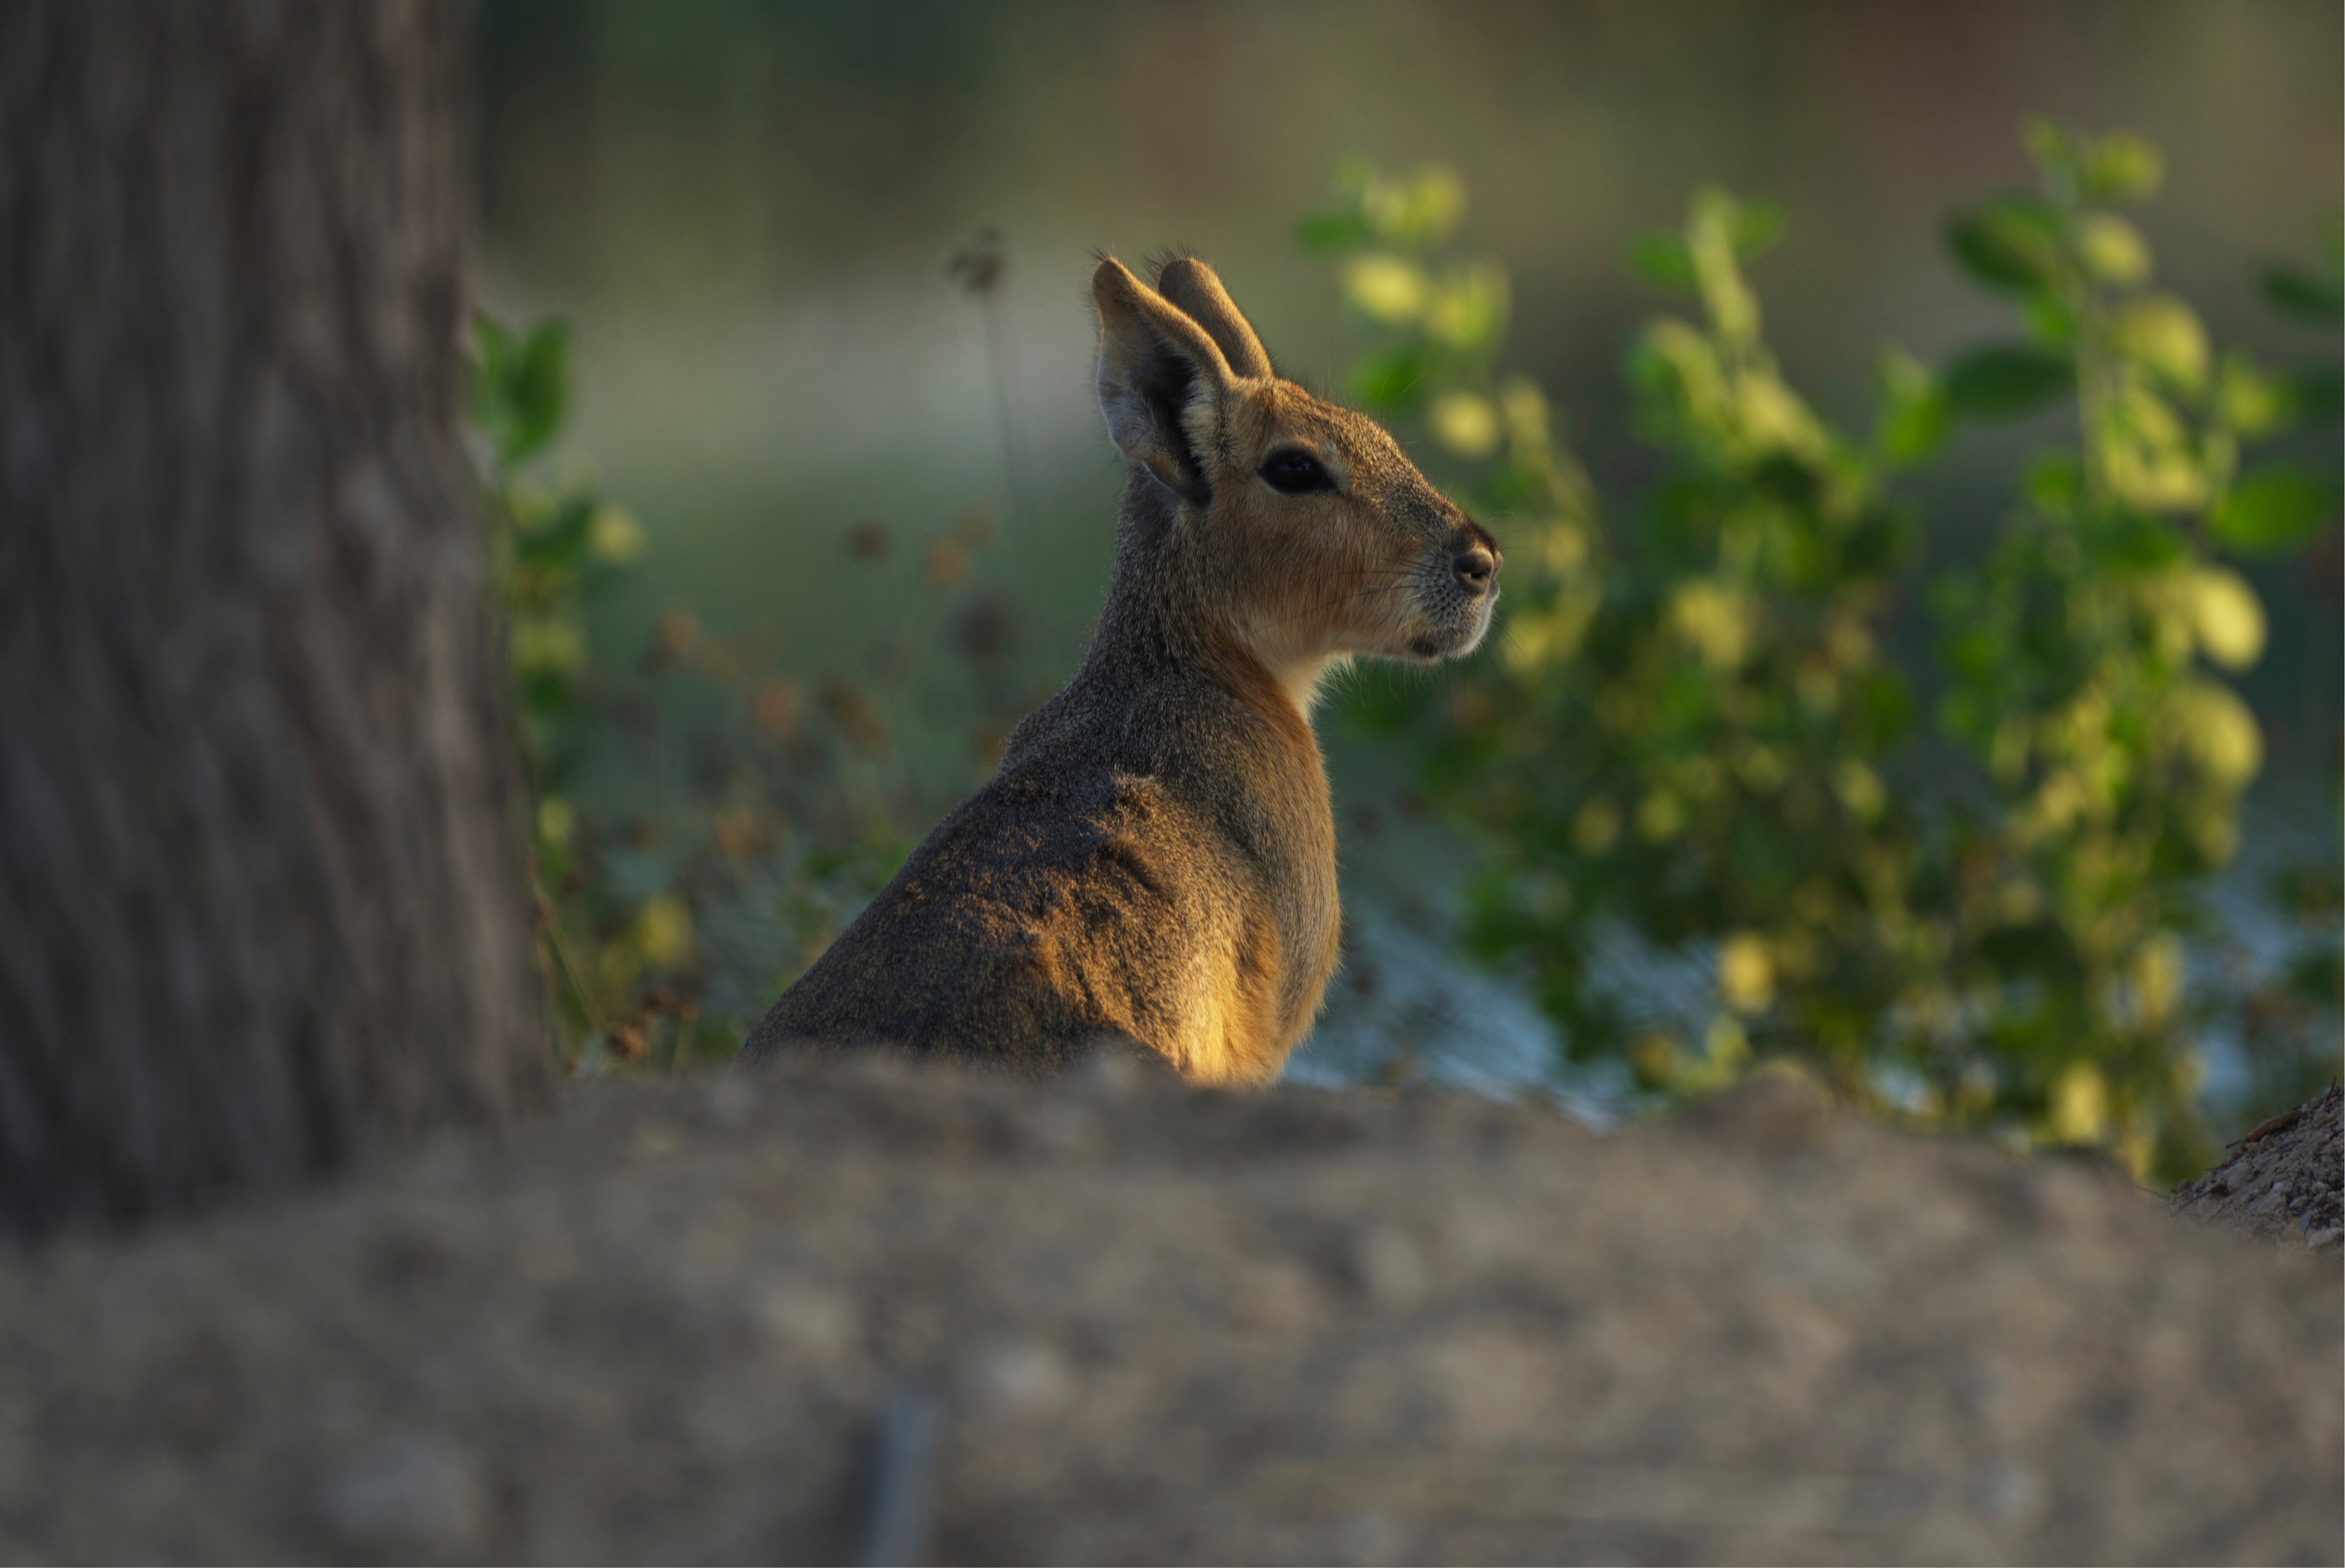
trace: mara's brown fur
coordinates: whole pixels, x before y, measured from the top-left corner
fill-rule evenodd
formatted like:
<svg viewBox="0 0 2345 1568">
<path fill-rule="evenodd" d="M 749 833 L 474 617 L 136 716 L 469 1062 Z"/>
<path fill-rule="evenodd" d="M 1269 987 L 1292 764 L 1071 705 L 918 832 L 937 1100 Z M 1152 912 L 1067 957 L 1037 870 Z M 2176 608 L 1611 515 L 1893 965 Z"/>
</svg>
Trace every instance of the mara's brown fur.
<svg viewBox="0 0 2345 1568">
<path fill-rule="evenodd" d="M 1089 654 L 1069 685 L 1016 728 L 996 777 L 938 827 L 873 902 L 751 1033 L 745 1061 L 804 1048 L 884 1045 L 1048 1072 L 1106 1040 L 1145 1046 L 1197 1083 L 1261 1084 L 1274 1078 L 1313 1022 L 1338 952 L 1336 843 L 1324 766 L 1308 715 L 1329 669 L 1358 655 L 1427 662 L 1470 651 L 1486 633 L 1496 596 L 1497 544 L 1432 487 L 1379 425 L 1284 380 L 1211 270 L 1184 257 L 1166 264 L 1152 290 L 1114 260 L 1102 260 L 1092 281 L 1101 333 L 1097 383 L 1110 433 L 1130 463 L 1111 588 Z"/>
</svg>

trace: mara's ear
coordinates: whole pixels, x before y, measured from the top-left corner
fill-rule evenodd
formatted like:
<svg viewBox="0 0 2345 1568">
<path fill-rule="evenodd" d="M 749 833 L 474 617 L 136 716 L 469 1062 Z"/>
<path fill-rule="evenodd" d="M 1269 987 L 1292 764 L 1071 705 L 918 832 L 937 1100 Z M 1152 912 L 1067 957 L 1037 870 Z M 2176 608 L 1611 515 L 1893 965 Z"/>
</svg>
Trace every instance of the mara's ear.
<svg viewBox="0 0 2345 1568">
<path fill-rule="evenodd" d="M 1212 338 L 1235 375 L 1251 379 L 1269 379 L 1275 374 L 1268 353 L 1212 268 L 1192 257 L 1181 256 L 1164 264 L 1156 285 L 1162 297 L 1194 321 Z"/>
<path fill-rule="evenodd" d="M 1198 452 L 1216 436 L 1224 399 L 1234 378 L 1219 348 L 1196 322 L 1147 287 L 1114 259 L 1102 260 L 1093 277 L 1093 294 L 1101 326 L 1097 387 L 1111 437 L 1128 460 L 1139 463 L 1184 499 L 1203 505 L 1211 491 Z"/>
</svg>

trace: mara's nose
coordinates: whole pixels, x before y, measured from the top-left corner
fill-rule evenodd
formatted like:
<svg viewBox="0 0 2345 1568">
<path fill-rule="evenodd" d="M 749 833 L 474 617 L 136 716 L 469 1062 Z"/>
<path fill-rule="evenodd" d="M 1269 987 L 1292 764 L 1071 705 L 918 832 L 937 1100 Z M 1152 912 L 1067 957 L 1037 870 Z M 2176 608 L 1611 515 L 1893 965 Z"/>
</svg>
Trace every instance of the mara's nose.
<svg viewBox="0 0 2345 1568">
<path fill-rule="evenodd" d="M 1481 545 L 1476 545 L 1455 556 L 1452 569 L 1459 585 L 1469 596 L 1479 596 L 1490 591 L 1498 567 L 1498 559 L 1492 550 Z"/>
</svg>

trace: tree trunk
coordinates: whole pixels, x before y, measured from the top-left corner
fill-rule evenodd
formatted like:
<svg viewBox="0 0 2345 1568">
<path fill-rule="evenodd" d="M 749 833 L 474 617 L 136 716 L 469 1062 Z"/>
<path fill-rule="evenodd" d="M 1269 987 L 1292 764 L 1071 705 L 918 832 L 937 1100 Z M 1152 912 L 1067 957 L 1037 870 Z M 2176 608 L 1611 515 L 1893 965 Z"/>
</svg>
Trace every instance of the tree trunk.
<svg viewBox="0 0 2345 1568">
<path fill-rule="evenodd" d="M 288 1182 L 326 1169 L 382 1134 L 508 1115 L 552 1081 L 533 970 L 501 658 L 459 427 L 464 200 L 460 164 L 458 21 L 450 5 L 10 0 L 0 18 L 0 1230 L 188 1207 L 229 1186 Z"/>
</svg>

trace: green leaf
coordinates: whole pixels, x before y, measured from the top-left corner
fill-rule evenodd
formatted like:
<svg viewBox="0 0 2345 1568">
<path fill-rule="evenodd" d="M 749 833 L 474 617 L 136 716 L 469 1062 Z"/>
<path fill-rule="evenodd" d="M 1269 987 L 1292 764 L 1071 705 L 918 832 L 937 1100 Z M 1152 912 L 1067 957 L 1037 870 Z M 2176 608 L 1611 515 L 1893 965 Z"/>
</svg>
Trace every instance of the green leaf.
<svg viewBox="0 0 2345 1568">
<path fill-rule="evenodd" d="M 2060 215 L 2035 198 L 2005 198 L 1975 211 L 1957 216 L 1948 226 L 1946 239 L 1955 258 L 1979 281 L 2000 290 L 2022 291 L 2048 288 L 2057 281 L 2065 268 Z"/>
<path fill-rule="evenodd" d="M 2292 388 L 2294 410 L 2310 422 L 2334 421 L 2345 412 L 2345 377 L 2335 365 L 2300 371 L 2294 376 Z"/>
<path fill-rule="evenodd" d="M 1295 242 L 1304 254 L 1330 255 L 1368 241 L 1373 236 L 1367 222 L 1356 209 L 1329 209 L 1305 217 L 1296 227 Z"/>
<path fill-rule="evenodd" d="M 472 415 L 494 445 L 500 465 L 509 468 L 525 460 L 550 441 L 565 416 L 568 390 L 568 339 L 565 326 L 550 318 L 519 337 L 482 313 L 474 320 L 476 353 L 472 391 Z"/>
<path fill-rule="evenodd" d="M 484 312 L 476 312 L 473 319 L 474 348 L 469 392 L 472 416 L 476 423 L 496 439 L 496 433 L 510 425 L 509 392 L 510 365 L 514 351 L 513 335 Z"/>
<path fill-rule="evenodd" d="M 590 497 L 574 496 L 564 499 L 546 518 L 523 532 L 516 542 L 516 558 L 528 563 L 571 570 L 585 563 L 594 504 Z"/>
<path fill-rule="evenodd" d="M 2021 124 L 2021 139 L 2031 159 L 2048 178 L 2060 182 L 2073 182 L 2077 154 L 2068 135 L 2048 118 L 2038 115 L 2026 117 Z"/>
<path fill-rule="evenodd" d="M 2315 531 L 2337 508 L 2337 490 L 2329 476 L 2310 470 L 2290 466 L 2271 466 L 2254 472 L 2237 483 L 2208 519 L 2209 533 L 2226 547 L 2246 555 L 2274 554 L 2289 551 Z"/>
<path fill-rule="evenodd" d="M 2104 137 L 2090 145 L 2079 168 L 2079 195 L 2089 202 L 2115 202 L 2141 200 L 2154 195 L 2163 179 L 2163 159 L 2157 147 L 2137 135 L 2119 131 Z"/>
<path fill-rule="evenodd" d="M 1663 288 L 1693 290 L 1698 281 L 1690 253 L 1683 239 L 1674 234 L 1654 234 L 1631 242 L 1625 260 L 1631 273 L 1649 282 Z"/>
<path fill-rule="evenodd" d="M 2266 439 L 2282 431 L 2297 417 L 2297 401 L 2286 381 L 2259 372 L 2244 355 L 2235 352 L 2226 355 L 2217 376 L 2215 405 L 2219 421 L 2242 440 Z"/>
<path fill-rule="evenodd" d="M 1879 369 L 1884 402 L 1877 419 L 1874 445 L 1893 463 L 1906 466 L 1926 460 L 1942 446 L 1950 426 L 1950 412 L 1944 391 L 1927 368 L 1907 354 L 1884 354 Z"/>
<path fill-rule="evenodd" d="M 557 320 L 548 319 L 533 329 L 522 344 L 512 370 L 510 391 L 513 427 L 503 448 L 506 463 L 518 463 L 543 448 L 556 433 L 568 410 L 568 338 L 566 327 Z"/>
<path fill-rule="evenodd" d="M 1464 184 L 1455 172 L 1438 165 L 1429 165 L 1401 179 L 1390 180 L 1370 176 L 1362 189 L 1358 208 L 1368 228 L 1378 238 L 1410 248 L 1424 248 L 1444 239 L 1463 218 L 1467 200 Z"/>
<path fill-rule="evenodd" d="M 2111 313 L 2107 325 L 2108 342 L 2116 351 L 2185 391 L 2194 391 L 2204 382 L 2210 353 L 2205 331 L 2195 312 L 2182 300 L 2171 295 L 2146 294 L 2134 297 Z"/>
<path fill-rule="evenodd" d="M 1757 260 L 1782 243 L 1789 229 L 1788 213 L 1781 204 L 1762 198 L 1741 203 L 1732 229 L 1731 240 L 1736 260 L 1745 263 Z"/>
<path fill-rule="evenodd" d="M 1508 281 L 1502 270 L 1487 264 L 1459 268 L 1445 274 L 1429 292 L 1423 316 L 1423 329 L 1427 339 L 1458 353 L 1470 356 L 1494 351 L 1504 331 L 1508 298 Z"/>
<path fill-rule="evenodd" d="M 1462 178 L 1452 170 L 1440 166 L 1430 166 L 1419 170 L 1410 182 L 1410 230 L 1425 244 L 1434 244 L 1447 238 L 1463 219 L 1467 206 L 1467 191 Z"/>
<path fill-rule="evenodd" d="M 1692 194 L 1685 234 L 1705 308 L 1716 335 L 1722 343 L 1739 347 L 1756 346 L 1760 315 L 1757 302 L 1741 273 L 1735 251 L 1735 239 L 1744 205 L 1724 190 L 1706 186 Z"/>
<path fill-rule="evenodd" d="M 1355 368 L 1353 378 L 1353 392 L 1362 403 L 1375 410 L 1396 412 L 1414 407 L 1426 397 L 1433 389 L 1428 384 L 1432 365 L 1430 353 L 1421 345 L 1400 345 L 1367 358 Z"/>
<path fill-rule="evenodd" d="M 515 335 L 485 311 L 475 311 L 472 322 L 476 340 L 477 365 L 486 373 L 494 374 L 511 355 Z"/>
<path fill-rule="evenodd" d="M 2027 414 L 2069 392 L 2074 384 L 2074 368 L 2066 358 L 2023 344 L 1994 344 L 1968 351 L 1948 366 L 1943 378 L 1946 404 L 1954 417 L 1967 419 L 2010 419 Z"/>
<path fill-rule="evenodd" d="M 2023 478 L 2023 490 L 2035 508 L 2050 517 L 2062 518 L 2072 516 L 2083 491 L 2083 476 L 2076 460 L 2067 453 L 2048 453 L 2032 463 Z"/>
<path fill-rule="evenodd" d="M 1374 252 L 1351 258 L 1341 268 L 1340 283 L 1345 300 L 1380 326 L 1397 329 L 1421 318 L 1433 287 L 1422 269 L 1413 261 L 1394 254 Z"/>
<path fill-rule="evenodd" d="M 2136 227 L 2124 219 L 2106 211 L 2086 214 L 2077 223 L 2076 251 L 2086 270 L 2098 280 L 2123 286 L 2137 285 L 2147 280 L 2153 268 L 2148 246 Z"/>
<path fill-rule="evenodd" d="M 2067 301 L 2055 295 L 2038 292 L 2026 295 L 2018 305 L 2032 341 L 2042 348 L 2057 351 L 2071 351 L 2076 340 L 2076 320 L 2075 311 Z"/>
<path fill-rule="evenodd" d="M 2272 265 L 2264 270 L 2259 282 L 2265 300 L 2276 311 L 2320 324 L 2332 325 L 2345 320 L 2345 290 L 2336 277 L 2322 277 L 2284 265 Z"/>
</svg>

